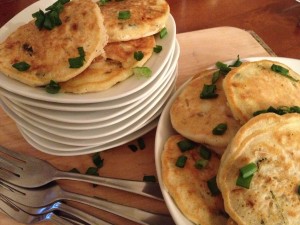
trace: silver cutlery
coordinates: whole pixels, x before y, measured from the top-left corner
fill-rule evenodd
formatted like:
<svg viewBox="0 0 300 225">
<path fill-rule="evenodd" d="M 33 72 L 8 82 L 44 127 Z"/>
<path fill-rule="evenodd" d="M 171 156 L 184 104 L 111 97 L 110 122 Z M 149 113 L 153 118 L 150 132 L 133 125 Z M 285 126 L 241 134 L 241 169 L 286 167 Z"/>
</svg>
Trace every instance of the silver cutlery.
<svg viewBox="0 0 300 225">
<path fill-rule="evenodd" d="M 52 181 L 62 179 L 67 179 L 87 182 L 108 187 L 114 188 L 141 195 L 159 200 L 163 200 L 161 191 L 158 183 L 154 182 L 143 182 L 137 181 L 94 176 L 76 173 L 67 172 L 58 170 L 47 162 L 31 156 L 12 151 L 0 146 L 0 152 L 5 153 L 0 155 L 0 177 L 8 182 L 22 187 L 31 188 L 39 187 L 51 182 Z M 34 176 L 38 172 L 39 176 Z"/>
<path fill-rule="evenodd" d="M 107 201 L 102 199 L 90 197 L 70 192 L 65 191 L 58 186 L 58 185 L 54 183 L 38 188 L 32 189 L 28 189 L 14 186 L 2 180 L 0 183 L 0 193 L 13 200 L 13 201 L 33 207 L 39 207 L 47 205 L 52 204 L 57 201 L 64 200 L 69 200 L 78 202 L 92 206 L 120 216 L 129 220 L 136 222 L 140 224 L 149 225 L 156 225 L 160 224 L 169 225 L 175 225 L 171 217 L 164 215 L 151 213 L 146 211 L 131 207 Z"/>
</svg>

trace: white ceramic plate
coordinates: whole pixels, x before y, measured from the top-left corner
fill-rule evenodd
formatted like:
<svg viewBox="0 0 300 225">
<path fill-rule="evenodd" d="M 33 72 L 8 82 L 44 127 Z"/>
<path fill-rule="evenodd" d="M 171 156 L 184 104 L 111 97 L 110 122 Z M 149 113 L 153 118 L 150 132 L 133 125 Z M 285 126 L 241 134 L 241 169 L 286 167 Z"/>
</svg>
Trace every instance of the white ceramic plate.
<svg viewBox="0 0 300 225">
<path fill-rule="evenodd" d="M 53 94 L 49 94 L 42 88 L 34 88 L 7 77 L 4 74 L 0 73 L 0 85 L 2 88 L 14 93 L 31 98 L 50 102 L 79 104 L 86 103 L 92 103 L 109 101 L 125 97 L 134 93 L 142 89 L 153 81 L 160 73 L 166 64 L 171 54 L 176 38 L 176 26 L 173 18 L 170 14 L 166 26 L 168 34 L 165 38 L 161 39 L 156 34 L 156 44 L 163 46 L 163 51 L 158 54 L 154 53 L 145 65 L 152 69 L 152 76 L 148 79 L 138 79 L 135 75 L 126 80 L 105 91 L 96 93 L 90 93 L 79 95 L 59 93 L 54 95 Z M 6 37 L 20 26 L 32 20 L 32 13 L 45 8 L 56 1 L 53 0 L 41 0 L 28 7 L 18 14 L 3 26 L 0 30 L 0 42 L 4 41 Z"/>
<path fill-rule="evenodd" d="M 158 181 L 159 181 L 163 196 L 165 200 L 167 206 L 174 220 L 177 225 L 195 225 L 183 215 L 172 198 L 169 194 L 168 191 L 164 185 L 162 180 L 161 161 L 161 156 L 163 149 L 163 147 L 167 139 L 172 135 L 176 133 L 173 129 L 170 120 L 169 111 L 171 106 L 173 102 L 184 87 L 188 82 L 189 80 L 183 84 L 169 100 L 160 117 L 159 122 L 157 128 L 155 140 L 155 157 L 156 169 L 158 177 Z M 294 59 L 285 58 L 277 57 L 255 57 L 249 58 L 243 60 L 252 61 L 256 61 L 264 59 L 267 59 L 284 63 L 295 71 L 300 75 L 300 60 Z"/>
</svg>

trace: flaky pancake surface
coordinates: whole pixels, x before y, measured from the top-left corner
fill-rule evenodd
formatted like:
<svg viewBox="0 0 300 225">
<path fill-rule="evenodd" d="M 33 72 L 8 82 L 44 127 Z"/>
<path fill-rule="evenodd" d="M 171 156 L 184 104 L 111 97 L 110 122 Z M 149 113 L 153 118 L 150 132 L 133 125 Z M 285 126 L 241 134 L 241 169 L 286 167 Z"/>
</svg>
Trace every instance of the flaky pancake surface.
<svg viewBox="0 0 300 225">
<path fill-rule="evenodd" d="M 260 60 L 262 61 L 244 63 L 239 67 L 229 72 L 223 82 L 223 86 L 229 106 L 235 118 L 243 124 L 251 118 L 254 112 L 261 110 L 265 110 L 271 106 L 275 107 L 300 105 L 300 76 L 285 65 L 281 63 L 268 60 Z M 273 64 L 279 65 L 289 70 L 289 75 L 299 81 L 294 81 L 271 70 L 272 63 Z"/>
<path fill-rule="evenodd" d="M 212 196 L 206 182 L 216 175 L 219 164 L 219 158 L 214 152 L 206 168 L 202 169 L 196 169 L 194 165 L 196 160 L 200 158 L 199 154 L 196 149 L 190 150 L 183 153 L 180 150 L 177 145 L 178 141 L 186 139 L 180 135 L 174 135 L 169 138 L 165 144 L 161 159 L 162 167 L 162 178 L 164 184 L 180 210 L 182 211 L 184 215 L 196 224 L 207 225 L 221 225 L 226 224 L 227 219 L 224 215 L 223 203 L 221 195 Z M 183 154 L 188 157 L 184 168 L 176 167 L 177 158 Z"/>
<path fill-rule="evenodd" d="M 147 60 L 151 57 L 155 43 L 154 36 L 151 36 L 143 38 L 124 42 L 120 42 L 110 43 L 105 46 L 106 59 L 101 56 L 97 57 L 87 69 L 77 76 L 67 81 L 60 84 L 62 92 L 79 93 L 96 92 L 105 90 L 126 79 L 133 74 L 133 68 L 144 65 Z M 139 51 L 143 52 L 144 56 L 142 60 L 138 61 L 134 58 L 134 52 Z"/>
<path fill-rule="evenodd" d="M 52 80 L 59 82 L 65 81 L 75 76 L 87 68 L 95 57 L 103 53 L 103 48 L 107 41 L 107 37 L 101 13 L 97 4 L 89 0 L 74 0 L 65 4 L 63 10 L 60 15 L 62 25 L 56 27 L 51 30 L 44 29 L 40 30 L 34 25 L 34 20 L 20 27 L 7 38 L 4 42 L 0 44 L 0 71 L 10 77 L 32 86 L 39 86 L 47 84 Z M 78 48 L 82 46 L 85 53 L 85 60 L 83 66 L 79 68 L 70 68 L 68 59 L 71 58 L 79 57 Z M 30 65 L 29 70 L 21 72 L 11 66 L 12 64 L 24 61 Z"/>
<path fill-rule="evenodd" d="M 169 15 L 169 7 L 168 3 L 164 0 L 127 0 L 119 1 L 114 0 L 106 2 L 104 5 L 99 4 L 104 17 L 104 24 L 107 30 L 109 38 L 109 42 L 128 41 L 128 40 L 137 39 L 155 34 L 165 27 L 166 22 Z M 118 15 L 120 11 L 130 11 L 130 15 L 131 15 L 129 19 L 118 19 Z"/>
<path fill-rule="evenodd" d="M 182 135 L 193 141 L 204 144 L 215 150 L 217 153 L 222 154 L 230 141 L 240 127 L 239 122 L 234 119 L 226 103 L 226 99 L 222 87 L 222 78 L 219 79 L 216 84 L 218 97 L 213 99 L 201 99 L 200 94 L 204 84 L 210 84 L 214 70 L 209 70 L 201 73 L 187 85 L 177 97 L 173 103 L 170 110 L 170 117 L 173 128 Z M 219 123 L 226 123 L 228 128 L 223 135 L 215 135 L 211 132 Z"/>
<path fill-rule="evenodd" d="M 222 193 L 224 200 L 225 209 L 232 219 L 240 225 L 252 225 L 263 224 L 268 225 L 281 224 L 294 225 L 299 224 L 300 218 L 300 197 L 297 192 L 300 182 L 300 114 L 288 114 L 281 116 L 272 113 L 268 113 L 257 116 L 250 120 L 242 127 L 234 138 L 230 146 L 226 151 L 231 151 L 224 162 L 222 158 L 217 178 L 218 185 Z M 258 165 L 258 171 L 254 173 L 249 189 L 237 186 L 236 181 L 239 175 L 239 169 L 252 162 Z M 255 127 L 255 131 L 251 134 L 247 135 L 242 134 L 246 131 L 251 131 L 252 127 Z M 257 123 L 260 123 L 260 129 L 257 129 Z M 264 127 L 264 121 L 267 123 Z"/>
</svg>

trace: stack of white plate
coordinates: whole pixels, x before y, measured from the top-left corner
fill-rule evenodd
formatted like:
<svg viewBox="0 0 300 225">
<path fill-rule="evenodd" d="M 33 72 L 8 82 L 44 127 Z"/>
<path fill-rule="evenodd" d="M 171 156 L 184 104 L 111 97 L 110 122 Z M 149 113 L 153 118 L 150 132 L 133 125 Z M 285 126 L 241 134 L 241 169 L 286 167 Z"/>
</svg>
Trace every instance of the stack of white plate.
<svg viewBox="0 0 300 225">
<path fill-rule="evenodd" d="M 26 140 L 35 148 L 46 153 L 57 155 L 77 155 L 91 153 L 108 149 L 126 143 L 139 137 L 154 128 L 157 124 L 159 116 L 164 106 L 174 89 L 177 73 L 177 64 L 180 50 L 176 38 L 176 26 L 173 18 L 170 14 L 166 27 L 169 35 L 162 39 L 157 35 L 155 44 L 163 46 L 161 53 L 154 53 L 145 65 L 152 70 L 152 75 L 148 78 L 133 76 L 126 80 L 105 91 L 80 95 L 63 93 L 53 94 L 47 93 L 44 88 L 34 88 L 23 84 L 0 73 L 0 89 L 1 105 L 3 109 L 17 124 L 20 131 Z M 19 14 L 0 29 L 0 42 L 18 26 L 29 20 L 31 13 L 42 7 L 38 2 Z"/>
</svg>

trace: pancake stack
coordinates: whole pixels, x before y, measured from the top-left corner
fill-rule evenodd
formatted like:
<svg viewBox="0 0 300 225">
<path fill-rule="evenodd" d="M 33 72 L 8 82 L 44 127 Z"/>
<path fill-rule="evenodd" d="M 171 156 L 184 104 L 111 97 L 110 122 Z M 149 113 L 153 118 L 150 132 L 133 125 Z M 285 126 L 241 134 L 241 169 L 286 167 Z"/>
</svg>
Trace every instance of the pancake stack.
<svg viewBox="0 0 300 225">
<path fill-rule="evenodd" d="M 162 180 L 167 190 L 183 214 L 195 224 L 209 225 L 222 224 L 254 225 L 261 224 L 287 224 L 294 225 L 299 224 L 300 219 L 299 196 L 300 185 L 299 166 L 300 154 L 299 150 L 300 112 L 300 75 L 284 64 L 273 60 L 246 61 L 235 67 L 227 67 L 227 72 L 219 76 L 225 64 L 218 70 L 209 70 L 199 73 L 187 82 L 181 89 L 170 105 L 169 111 L 170 123 L 177 134 L 171 135 L 166 141 L 161 156 Z M 247 166 L 256 169 L 251 175 L 242 175 L 243 167 Z M 214 157 L 201 154 L 203 147 L 211 151 Z M 212 191 L 210 185 L 211 179 L 216 179 L 215 187 L 218 191 Z M 220 129 L 215 133 L 217 124 L 226 124 L 226 129 Z M 184 156 L 185 160 L 184 166 L 177 166 L 178 160 Z M 215 87 L 204 93 L 205 86 Z M 181 148 L 181 140 L 186 140 L 185 147 Z M 243 179 L 239 176 L 249 176 Z M 199 170 L 199 161 L 202 166 Z M 205 93 L 207 98 L 202 98 Z M 245 185 L 244 179 L 248 180 Z"/>
</svg>

